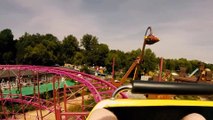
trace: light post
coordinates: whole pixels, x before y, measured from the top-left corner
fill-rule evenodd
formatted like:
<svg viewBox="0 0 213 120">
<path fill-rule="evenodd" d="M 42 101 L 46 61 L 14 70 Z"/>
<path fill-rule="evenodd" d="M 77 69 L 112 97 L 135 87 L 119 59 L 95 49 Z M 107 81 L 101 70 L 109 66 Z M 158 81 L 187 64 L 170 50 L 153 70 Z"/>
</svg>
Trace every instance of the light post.
<svg viewBox="0 0 213 120">
<path fill-rule="evenodd" d="M 135 69 L 134 74 L 133 80 L 135 80 L 136 79 L 138 75 L 138 71 L 140 63 L 144 60 L 143 59 L 145 48 L 146 45 L 150 45 L 155 43 L 159 41 L 159 39 L 152 34 L 152 30 L 151 27 L 148 27 L 146 30 L 144 37 L 144 42 L 143 44 L 141 53 L 132 64 L 129 68 L 127 72 L 125 74 L 121 79 L 119 82 L 115 82 L 113 78 L 111 80 L 112 84 L 113 84 L 117 87 L 121 86 L 126 80 L 130 73 Z M 149 35 L 147 35 L 148 33 L 149 31 Z"/>
<path fill-rule="evenodd" d="M 141 53 L 137 60 L 137 64 L 135 70 L 133 80 L 135 80 L 136 79 L 138 75 L 138 71 L 140 63 L 143 61 L 144 54 L 145 50 L 145 46 L 147 45 L 151 45 L 159 41 L 159 39 L 153 35 L 151 27 L 149 26 L 146 30 L 144 37 L 144 40 Z M 147 35 L 148 33 L 149 31 L 149 35 Z"/>
</svg>

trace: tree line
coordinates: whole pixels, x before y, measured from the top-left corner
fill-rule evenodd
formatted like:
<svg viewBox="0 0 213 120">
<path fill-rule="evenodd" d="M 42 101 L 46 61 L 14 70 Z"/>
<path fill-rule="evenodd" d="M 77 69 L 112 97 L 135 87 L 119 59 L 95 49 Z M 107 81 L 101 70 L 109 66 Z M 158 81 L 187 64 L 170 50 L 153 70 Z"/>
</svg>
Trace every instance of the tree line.
<svg viewBox="0 0 213 120">
<path fill-rule="evenodd" d="M 124 52 L 120 50 L 110 50 L 107 44 L 99 43 L 98 38 L 90 34 L 86 34 L 79 40 L 72 34 L 65 36 L 63 40 L 60 40 L 55 36 L 51 34 L 38 34 L 40 33 L 32 34 L 26 33 L 19 38 L 14 40 L 14 35 L 10 29 L 5 29 L 0 32 L 0 64 L 21 64 L 36 65 L 53 66 L 57 64 L 62 65 L 66 63 L 75 65 L 98 66 L 105 66 L 109 72 L 112 70 L 112 61 L 115 57 L 115 71 L 121 70 L 126 71 L 137 57 L 140 54 L 141 50 L 139 49 L 128 52 Z M 182 66 L 186 67 L 188 72 L 192 72 L 195 68 L 196 69 L 201 61 L 195 60 L 188 60 L 184 58 L 178 59 L 164 59 L 164 69 L 174 70 L 178 70 Z M 145 72 L 157 70 L 158 68 L 160 58 L 156 57 L 155 53 L 152 52 L 151 49 L 146 49 L 145 52 L 143 64 L 141 66 L 141 70 L 145 71 Z M 205 64 L 209 69 L 213 70 L 213 64 Z"/>
</svg>

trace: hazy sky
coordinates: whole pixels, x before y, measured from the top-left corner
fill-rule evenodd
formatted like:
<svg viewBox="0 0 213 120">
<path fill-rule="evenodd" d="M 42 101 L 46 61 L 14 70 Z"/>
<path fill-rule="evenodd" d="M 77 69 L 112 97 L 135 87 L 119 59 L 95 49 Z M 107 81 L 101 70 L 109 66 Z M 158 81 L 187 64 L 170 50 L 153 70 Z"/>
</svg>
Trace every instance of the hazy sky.
<svg viewBox="0 0 213 120">
<path fill-rule="evenodd" d="M 43 34 L 50 33 L 57 36 L 60 41 L 67 35 L 72 34 L 80 40 L 83 35 L 87 33 L 98 37 L 99 43 L 104 43 L 108 45 L 110 49 L 119 49 L 125 52 L 141 48 L 145 31 L 149 25 L 151 26 L 154 34 L 159 37 L 161 41 L 151 46 L 147 46 L 147 48 L 151 48 L 157 57 L 172 58 L 186 58 L 190 60 L 194 59 L 201 60 L 205 62 L 213 63 L 213 57 L 212 53 L 213 45 L 213 0 L 33 0 L 0 0 L 0 30 L 7 28 L 11 29 L 15 37 L 18 38 L 26 32 L 31 34 L 38 33 Z"/>
</svg>

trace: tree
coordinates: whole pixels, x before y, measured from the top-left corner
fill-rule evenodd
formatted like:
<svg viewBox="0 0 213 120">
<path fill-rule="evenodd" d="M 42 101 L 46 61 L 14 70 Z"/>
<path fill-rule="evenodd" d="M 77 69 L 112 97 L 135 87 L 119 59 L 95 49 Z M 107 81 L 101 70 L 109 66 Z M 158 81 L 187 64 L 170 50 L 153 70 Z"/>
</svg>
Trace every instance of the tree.
<svg viewBox="0 0 213 120">
<path fill-rule="evenodd" d="M 60 62 L 57 58 L 59 57 L 60 53 L 60 43 L 56 37 L 51 34 L 41 35 L 39 34 L 35 34 L 31 35 L 27 33 L 26 33 L 21 37 L 20 37 L 16 44 L 17 50 L 17 63 L 20 64 L 26 64 L 45 65 L 53 65 L 59 62 Z"/>
<path fill-rule="evenodd" d="M 82 52 L 76 52 L 76 53 L 73 58 L 73 64 L 77 65 L 81 65 L 84 64 L 85 57 L 84 56 Z"/>
<path fill-rule="evenodd" d="M 99 44 L 97 37 L 89 34 L 85 34 L 80 41 L 80 47 L 78 41 L 75 36 L 71 35 L 66 36 L 61 42 L 54 35 L 50 34 L 41 35 L 40 33 L 32 34 L 26 33 L 17 40 L 14 39 L 11 29 L 5 29 L 0 32 L 0 64 L 24 64 L 47 65 L 51 65 L 58 64 L 62 65 L 65 62 L 71 63 L 77 65 L 87 64 L 87 66 L 92 65 L 106 66 L 109 71 L 113 70 L 112 69 L 112 61 L 115 57 L 115 70 L 120 70 L 127 71 L 132 63 L 134 62 L 141 52 L 141 50 L 139 49 L 124 53 L 123 51 L 117 50 L 110 50 L 107 44 Z M 184 58 L 178 59 L 164 59 L 164 69 L 175 70 L 179 70 L 180 67 L 186 67 L 189 73 L 198 68 L 201 61 L 195 60 L 190 61 Z M 141 69 L 148 71 L 152 71 L 156 69 L 159 63 L 159 59 L 157 59 L 154 53 L 150 49 L 146 49 L 144 57 L 144 62 L 140 65 Z M 207 68 L 213 69 L 213 64 L 205 64 Z"/>
<path fill-rule="evenodd" d="M 126 67 L 125 65 L 124 69 L 126 72 L 132 64 L 137 58 L 140 54 L 141 53 L 141 49 L 136 49 L 138 50 L 132 50 L 131 52 L 127 52 L 126 55 Z M 133 74 L 132 73 L 132 75 L 133 75 Z"/>
<path fill-rule="evenodd" d="M 11 30 L 9 29 L 5 29 L 1 31 L 0 34 L 0 52 L 1 50 L 0 55 L 0 64 L 15 64 L 15 50 L 16 52 L 15 45 L 15 40 L 14 42 L 13 37 L 14 37 Z"/>
<path fill-rule="evenodd" d="M 124 68 L 126 65 L 126 56 L 124 52 L 119 50 L 110 50 L 108 53 L 106 58 L 105 59 L 105 65 L 109 73 L 110 72 L 112 71 L 112 66 L 113 58 L 115 59 L 115 63 L 114 67 L 115 71 L 117 71 Z"/>
<path fill-rule="evenodd" d="M 79 41 L 78 43 L 77 38 L 72 35 L 68 35 L 70 36 L 65 37 L 63 41 L 62 42 L 62 52 L 64 57 L 64 61 L 67 63 L 74 63 L 75 61 L 73 60 L 76 53 L 76 52 L 80 50 L 79 45 Z"/>
<path fill-rule="evenodd" d="M 32 35 L 28 34 L 30 33 L 26 33 L 18 39 L 16 44 L 17 54 L 16 61 L 18 64 L 22 64 L 25 60 L 23 60 L 27 57 L 25 56 L 26 52 L 26 48 L 30 46 L 33 47 L 35 46 L 36 42 L 39 43 L 40 43 L 39 38 L 40 38 L 40 34 Z"/>
<path fill-rule="evenodd" d="M 159 62 L 157 60 L 155 53 L 150 50 L 152 49 L 147 49 L 145 50 L 144 59 L 144 63 L 142 65 L 142 69 L 145 69 L 145 72 L 153 71 L 156 70 L 157 66 Z"/>
<path fill-rule="evenodd" d="M 164 59 L 165 69 L 174 70 L 175 70 L 176 66 L 175 60 L 173 59 L 166 59 L 165 61 Z"/>
<path fill-rule="evenodd" d="M 108 52 L 109 54 L 109 49 L 107 45 L 105 44 L 98 44 L 96 49 L 93 51 L 95 51 L 98 58 L 96 64 L 100 66 L 105 66 L 105 60 L 107 56 Z"/>
<path fill-rule="evenodd" d="M 25 53 L 23 63 L 26 64 L 41 65 L 54 65 L 56 60 L 56 56 L 53 55 L 52 51 L 48 51 L 46 47 L 42 44 L 38 44 L 33 47 L 29 46 L 25 49 Z"/>
<path fill-rule="evenodd" d="M 84 49 L 83 52 L 85 59 L 85 64 L 90 65 L 97 64 L 99 57 L 98 59 L 98 54 L 96 53 L 98 53 L 97 49 L 98 45 L 98 41 L 97 37 L 87 34 L 83 36 L 81 40 L 81 47 L 82 45 Z"/>
<path fill-rule="evenodd" d="M 212 72 L 213 70 L 213 64 L 209 64 L 211 63 L 205 65 L 207 69 L 208 67 Z"/>
<path fill-rule="evenodd" d="M 192 72 L 192 66 L 190 62 L 186 59 L 184 58 L 180 58 L 180 60 L 179 58 L 177 62 L 179 63 L 177 63 L 179 67 L 185 67 L 187 71 L 185 71 L 189 73 Z"/>
<path fill-rule="evenodd" d="M 91 34 L 87 34 L 83 36 L 81 40 L 81 46 L 83 46 L 83 48 L 87 51 L 91 51 L 95 49 L 98 44 L 98 38 L 95 36 L 89 35 Z"/>
<path fill-rule="evenodd" d="M 55 65 L 56 64 L 60 64 L 60 65 L 64 64 L 63 60 L 61 60 L 61 55 L 62 53 L 60 40 L 59 42 L 58 38 L 51 34 L 45 34 L 44 36 L 43 34 L 41 40 L 43 45 L 46 46 L 47 50 L 48 50 L 49 54 L 51 54 L 52 57 L 50 58 L 55 61 L 54 62 L 53 64 Z"/>
<path fill-rule="evenodd" d="M 190 62 L 192 67 L 192 71 L 196 69 L 197 68 L 199 68 L 199 63 L 202 61 L 195 60 L 191 60 Z"/>
</svg>

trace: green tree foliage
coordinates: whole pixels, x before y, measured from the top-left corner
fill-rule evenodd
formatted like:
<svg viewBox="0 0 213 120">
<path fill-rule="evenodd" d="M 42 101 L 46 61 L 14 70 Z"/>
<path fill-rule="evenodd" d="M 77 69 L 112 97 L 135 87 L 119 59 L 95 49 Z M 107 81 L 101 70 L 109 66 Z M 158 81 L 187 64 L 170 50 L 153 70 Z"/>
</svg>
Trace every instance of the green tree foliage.
<svg viewBox="0 0 213 120">
<path fill-rule="evenodd" d="M 180 58 L 178 61 L 178 66 L 181 67 L 186 67 L 187 68 L 187 72 L 188 72 L 192 71 L 192 67 L 191 64 L 187 61 L 188 60 L 184 58 Z"/>
<path fill-rule="evenodd" d="M 81 46 L 83 46 L 83 48 L 87 51 L 91 51 L 95 49 L 98 44 L 98 38 L 95 36 L 89 35 L 91 34 L 87 34 L 83 36 L 81 40 Z"/>
<path fill-rule="evenodd" d="M 79 42 L 78 42 L 77 38 L 72 35 L 68 35 L 67 38 L 66 36 L 62 42 L 62 51 L 65 63 L 71 63 L 71 64 L 75 62 L 74 59 L 74 55 L 75 57 L 76 52 L 80 50 L 79 46 Z"/>
<path fill-rule="evenodd" d="M 12 32 L 10 29 L 5 29 L 0 32 L 0 64 L 22 64 L 45 65 L 49 65 L 49 66 L 57 64 L 69 63 L 77 65 L 81 65 L 85 64 L 88 66 L 96 65 L 103 66 L 107 67 L 108 72 L 112 72 L 112 61 L 115 57 L 115 71 L 123 71 L 124 74 L 141 53 L 141 49 L 133 50 L 130 52 L 125 52 L 118 50 L 110 50 L 106 44 L 99 44 L 97 37 L 90 34 L 85 34 L 80 41 L 80 47 L 78 41 L 76 37 L 72 35 L 68 35 L 60 42 L 54 35 L 50 34 L 40 35 L 42 34 L 32 34 L 26 33 L 17 40 L 14 40 Z M 177 71 L 182 67 L 186 68 L 188 73 L 190 73 L 199 67 L 199 63 L 202 61 L 194 60 L 188 60 L 184 58 L 178 59 L 164 59 L 164 64 L 163 69 L 167 69 Z M 157 70 L 157 67 L 160 61 L 156 56 L 150 49 L 146 49 L 145 51 L 143 63 L 140 65 L 140 69 L 145 71 L 145 72 Z M 206 67 L 213 70 L 213 64 L 205 64 Z"/>
<path fill-rule="evenodd" d="M 54 65 L 56 60 L 56 56 L 53 55 L 52 51 L 48 51 L 48 49 L 42 44 L 37 44 L 33 47 L 30 46 L 26 47 L 25 52 L 26 50 L 24 57 L 24 59 L 23 63 L 26 64 L 42 65 Z"/>
<path fill-rule="evenodd" d="M 207 65 L 206 63 L 206 68 L 210 68 L 208 69 L 213 70 L 213 64 L 208 63 Z"/>
<path fill-rule="evenodd" d="M 15 40 L 14 42 L 13 37 L 14 37 L 11 30 L 9 29 L 5 29 L 1 31 L 0 34 L 0 64 L 15 64 L 15 54 L 16 56 L 15 49 L 16 51 L 15 46 Z"/>
<path fill-rule="evenodd" d="M 159 62 L 154 52 L 153 53 L 151 49 L 146 49 L 145 52 L 143 60 L 144 59 L 142 66 L 142 69 L 144 69 L 146 73 L 147 72 L 156 70 L 159 63 Z"/>
<path fill-rule="evenodd" d="M 137 58 L 140 54 L 141 53 L 141 49 L 136 49 L 138 50 L 132 50 L 131 52 L 127 52 L 126 55 L 126 66 L 124 68 L 125 73 L 126 72 L 132 64 Z M 133 74 L 132 73 L 132 75 L 133 75 Z"/>
<path fill-rule="evenodd" d="M 177 64 L 180 66 L 178 67 L 183 67 L 187 64 L 186 63 L 187 60 L 183 58 L 179 58 L 181 59 L 178 59 L 177 63 L 178 62 Z"/>
<path fill-rule="evenodd" d="M 26 33 L 21 37 L 20 37 L 16 44 L 17 50 L 17 63 L 20 64 L 26 64 L 45 65 L 53 65 L 61 62 L 57 59 L 60 55 L 60 43 L 56 37 L 50 34 L 43 35 L 37 34 L 29 35 L 31 34 Z"/>
<path fill-rule="evenodd" d="M 145 53 L 142 59 L 143 59 L 142 63 L 138 66 L 140 66 L 139 69 L 138 73 L 140 74 L 138 74 L 139 76 L 142 71 L 146 72 L 144 73 L 151 71 L 153 71 L 157 69 L 158 61 L 158 59 L 157 59 L 155 54 L 150 50 L 152 49 L 147 49 L 146 48 Z M 127 67 L 125 69 L 125 73 L 128 70 L 131 65 L 137 58 L 141 53 L 141 50 L 139 49 L 135 50 L 131 50 L 133 51 L 127 53 L 127 55 L 126 53 L 127 57 L 126 61 L 127 61 L 126 65 Z M 132 77 L 134 73 L 134 71 L 131 71 L 133 72 L 129 75 Z"/>
<path fill-rule="evenodd" d="M 164 65 L 166 66 L 163 67 L 165 71 L 165 69 L 173 70 L 174 71 L 176 67 L 176 64 L 174 59 L 166 59 L 168 60 L 164 60 Z"/>
<path fill-rule="evenodd" d="M 83 52 L 85 59 L 85 64 L 90 65 L 96 64 L 96 63 L 98 60 L 98 55 L 96 54 L 97 52 L 98 41 L 97 37 L 93 36 L 89 34 L 87 34 L 83 36 L 80 43 L 81 43 L 81 45 L 83 48 Z"/>
<path fill-rule="evenodd" d="M 192 61 L 188 61 L 191 63 L 192 67 L 192 71 L 199 67 L 199 63 L 202 61 L 194 60 L 190 60 Z M 213 69 L 212 68 L 212 70 L 213 70 Z"/>
<path fill-rule="evenodd" d="M 85 63 L 84 60 L 85 62 L 85 58 L 83 53 L 81 52 L 76 52 L 76 53 L 73 58 L 74 63 L 73 64 L 77 65 L 81 65 Z"/>
<path fill-rule="evenodd" d="M 124 68 L 126 65 L 126 56 L 124 52 L 119 50 L 110 50 L 108 53 L 106 58 L 105 59 L 105 65 L 109 73 L 110 71 L 111 73 L 112 69 L 113 58 L 115 59 L 115 63 L 114 67 L 115 71 L 117 71 Z"/>
<path fill-rule="evenodd" d="M 164 69 L 166 69 L 174 71 L 179 71 L 180 69 L 180 67 L 182 67 L 186 68 L 187 71 L 185 72 L 189 73 L 193 72 L 195 69 L 199 67 L 199 65 L 200 61 L 196 60 L 192 60 L 190 61 L 184 58 L 179 58 L 181 59 L 165 59 L 164 61 L 164 65 L 165 65 Z"/>
<path fill-rule="evenodd" d="M 96 65 L 103 66 L 105 61 L 106 56 L 107 58 L 107 54 L 109 51 L 109 49 L 107 45 L 105 44 L 99 44 L 98 41 L 97 37 L 93 36 L 89 34 L 85 34 L 81 40 L 81 45 L 84 49 L 83 51 L 85 59 L 85 64 L 90 65 Z"/>
<path fill-rule="evenodd" d="M 96 64 L 101 66 L 105 66 L 105 60 L 107 56 L 108 52 L 109 54 L 109 49 L 107 45 L 105 44 L 98 44 L 96 49 L 95 50 L 96 54 L 98 58 Z"/>
</svg>

